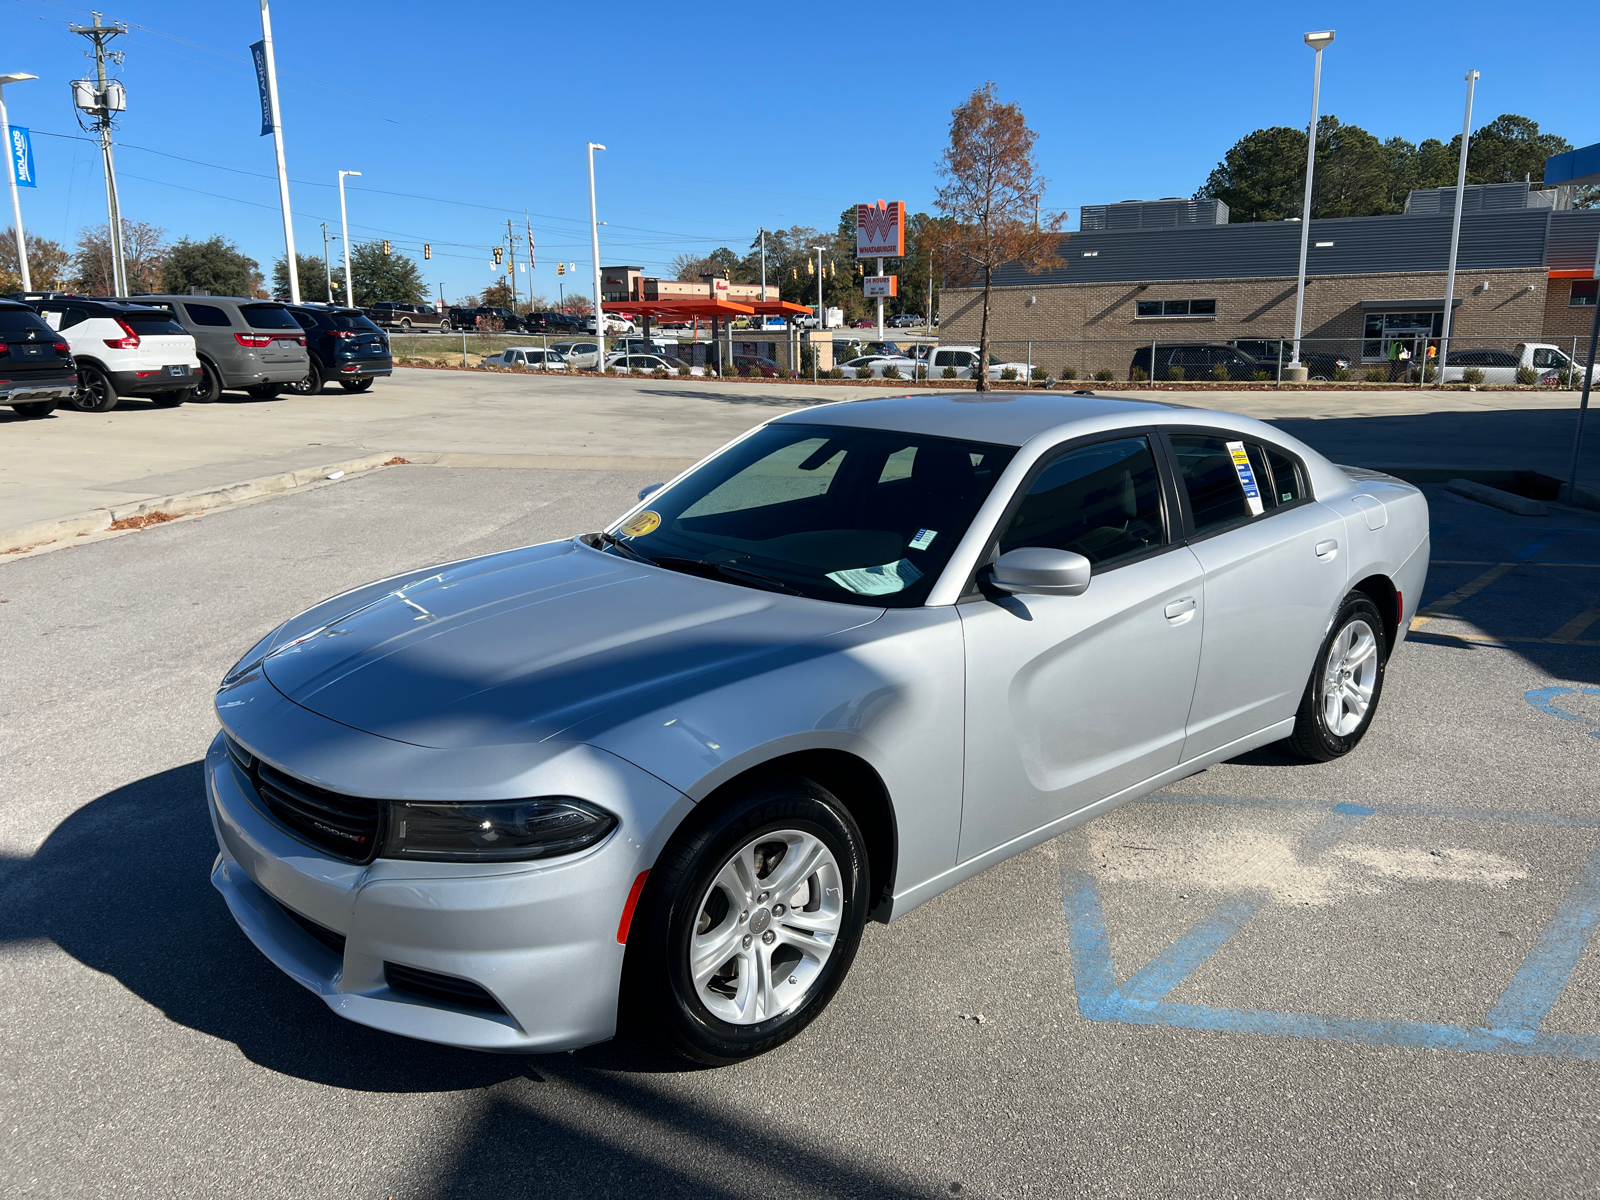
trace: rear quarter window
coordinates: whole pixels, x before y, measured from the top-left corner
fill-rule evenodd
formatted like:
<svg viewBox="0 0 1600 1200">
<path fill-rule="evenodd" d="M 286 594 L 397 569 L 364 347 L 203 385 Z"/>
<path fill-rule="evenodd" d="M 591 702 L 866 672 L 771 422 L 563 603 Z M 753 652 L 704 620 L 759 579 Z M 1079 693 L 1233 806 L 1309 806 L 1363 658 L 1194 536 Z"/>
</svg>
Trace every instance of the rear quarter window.
<svg viewBox="0 0 1600 1200">
<path fill-rule="evenodd" d="M 232 322 L 226 310 L 214 305 L 187 303 L 182 306 L 190 321 L 199 326 L 231 328 Z"/>
<path fill-rule="evenodd" d="M 152 309 L 141 311 L 125 311 L 118 313 L 117 317 L 131 325 L 141 336 L 166 335 L 186 335 L 187 331 L 179 324 L 169 311 L 158 309 Z"/>
</svg>

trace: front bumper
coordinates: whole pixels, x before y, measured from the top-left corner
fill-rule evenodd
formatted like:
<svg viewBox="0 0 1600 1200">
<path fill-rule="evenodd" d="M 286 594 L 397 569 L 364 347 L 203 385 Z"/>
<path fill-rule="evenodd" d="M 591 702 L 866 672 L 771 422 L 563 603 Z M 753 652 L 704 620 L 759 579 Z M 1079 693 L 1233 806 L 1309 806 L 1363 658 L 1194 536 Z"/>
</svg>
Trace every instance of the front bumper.
<svg viewBox="0 0 1600 1200">
<path fill-rule="evenodd" d="M 227 755 L 220 734 L 206 755 L 205 774 L 209 810 L 220 849 L 211 877 L 246 936 L 275 964 L 341 1016 L 391 1033 L 465 1048 L 509 1052 L 544 1052 L 575 1048 L 613 1037 L 624 948 L 616 939 L 620 914 L 633 880 L 654 851 L 632 836 L 629 822 L 683 799 L 679 794 L 601 750 L 576 745 L 565 770 L 590 777 L 597 799 L 621 814 L 624 824 L 594 850 L 550 863 L 461 864 L 379 860 L 366 865 L 344 862 L 296 839 L 252 804 L 252 786 Z M 500 1004 L 503 1013 L 464 1007 L 389 987 L 385 963 L 426 971 L 477 984 Z M 342 955 L 301 927 L 286 908 L 344 938 Z M 648 792 L 640 804 L 603 792 L 619 785 Z"/>
</svg>

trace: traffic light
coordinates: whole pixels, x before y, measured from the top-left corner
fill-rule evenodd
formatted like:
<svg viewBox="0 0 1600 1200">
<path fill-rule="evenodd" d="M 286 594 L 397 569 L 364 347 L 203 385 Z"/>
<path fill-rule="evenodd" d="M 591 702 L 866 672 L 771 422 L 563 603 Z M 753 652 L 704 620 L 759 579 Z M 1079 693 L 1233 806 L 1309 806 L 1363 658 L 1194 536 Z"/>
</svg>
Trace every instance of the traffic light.
<svg viewBox="0 0 1600 1200">
<path fill-rule="evenodd" d="M 385 239 L 382 242 L 382 253 L 386 256 L 391 256 L 391 244 L 389 240 Z"/>
<path fill-rule="evenodd" d="M 557 267 L 557 272 L 558 276 L 564 275 L 566 272 L 566 268 L 565 263 L 558 262 Z"/>
<path fill-rule="evenodd" d="M 425 260 L 431 259 L 431 244 L 424 243 L 423 252 Z"/>
<path fill-rule="evenodd" d="M 496 266 L 501 265 L 503 256 L 503 248 L 496 245 L 493 249 L 493 261 Z"/>
</svg>

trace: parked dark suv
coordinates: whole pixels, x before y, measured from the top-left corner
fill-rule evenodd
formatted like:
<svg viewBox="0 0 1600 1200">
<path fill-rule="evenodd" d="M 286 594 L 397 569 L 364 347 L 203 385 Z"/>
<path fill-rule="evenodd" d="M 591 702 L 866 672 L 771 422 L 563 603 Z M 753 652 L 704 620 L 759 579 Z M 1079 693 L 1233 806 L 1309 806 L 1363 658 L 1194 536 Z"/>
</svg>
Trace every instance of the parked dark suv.
<svg viewBox="0 0 1600 1200">
<path fill-rule="evenodd" d="M 586 323 L 582 320 L 569 314 L 554 312 L 535 312 L 528 315 L 524 322 L 527 332 L 555 334 L 569 336 L 580 336 L 587 332 Z"/>
<path fill-rule="evenodd" d="M 376 377 L 392 375 L 393 365 L 388 338 L 376 324 L 358 309 L 320 305 L 290 305 L 289 313 L 304 332 L 310 359 L 308 372 L 303 379 L 288 386 L 288 390 L 299 395 L 321 394 L 325 383 L 336 380 L 345 391 L 362 392 L 370 389 Z"/>
<path fill-rule="evenodd" d="M 201 368 L 193 399 L 202 402 L 217 401 L 224 389 L 242 389 L 257 399 L 273 398 L 306 375 L 307 352 L 301 330 L 280 302 L 231 297 L 184 295 L 153 295 L 136 297 L 134 303 L 166 308 L 194 339 Z"/>
<path fill-rule="evenodd" d="M 1279 358 L 1285 367 L 1293 361 L 1293 342 L 1287 339 L 1233 339 L 1229 344 L 1249 355 L 1268 364 L 1276 379 Z M 1308 378 L 1318 381 L 1332 381 L 1336 371 L 1350 368 L 1351 362 L 1347 356 L 1325 351 L 1312 350 L 1302 341 L 1301 363 L 1308 369 Z"/>
<path fill-rule="evenodd" d="M 378 302 L 363 310 L 375 324 L 383 328 L 409 330 L 413 328 L 426 330 L 432 329 L 447 333 L 452 327 L 449 316 L 431 306 L 400 302 Z"/>
<path fill-rule="evenodd" d="M 483 330 L 485 325 L 498 321 L 503 332 L 523 332 L 525 322 L 508 309 L 496 306 L 479 306 L 475 308 L 452 308 L 449 312 L 449 321 L 458 329 L 468 331 Z"/>
<path fill-rule="evenodd" d="M 1211 380 L 1216 378 L 1216 369 L 1221 366 L 1230 381 L 1248 381 L 1254 379 L 1258 372 L 1266 372 L 1269 377 L 1275 377 L 1276 363 L 1267 363 L 1256 359 L 1234 347 L 1222 344 L 1159 344 L 1154 347 L 1155 369 L 1151 370 L 1152 346 L 1142 346 L 1135 351 L 1130 365 L 1129 378 L 1140 369 L 1152 380 Z"/>
<path fill-rule="evenodd" d="M 0 404 L 12 406 L 19 415 L 28 418 L 48 417 L 60 402 L 69 400 L 76 391 L 78 382 L 69 345 L 27 305 L 0 301 L 0 375 Z"/>
</svg>

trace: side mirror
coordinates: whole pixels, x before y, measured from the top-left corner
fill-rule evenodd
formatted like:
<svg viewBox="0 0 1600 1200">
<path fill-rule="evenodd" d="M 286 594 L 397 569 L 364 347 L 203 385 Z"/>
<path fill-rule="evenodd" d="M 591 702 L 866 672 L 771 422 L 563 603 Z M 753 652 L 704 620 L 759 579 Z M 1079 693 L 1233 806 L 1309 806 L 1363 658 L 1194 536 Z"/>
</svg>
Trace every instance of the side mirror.
<svg viewBox="0 0 1600 1200">
<path fill-rule="evenodd" d="M 664 486 L 664 482 L 657 482 L 644 486 L 638 493 L 638 499 L 642 501 L 652 494 L 660 489 Z"/>
<path fill-rule="evenodd" d="M 1078 553 L 1045 547 L 1023 547 L 1008 552 L 1000 556 L 991 566 L 991 581 L 998 588 L 1009 593 L 1070 596 L 1082 594 L 1090 586 L 1092 565 L 1086 557 Z"/>
</svg>

